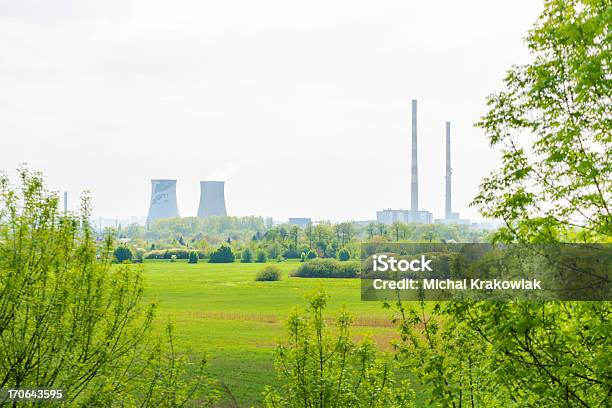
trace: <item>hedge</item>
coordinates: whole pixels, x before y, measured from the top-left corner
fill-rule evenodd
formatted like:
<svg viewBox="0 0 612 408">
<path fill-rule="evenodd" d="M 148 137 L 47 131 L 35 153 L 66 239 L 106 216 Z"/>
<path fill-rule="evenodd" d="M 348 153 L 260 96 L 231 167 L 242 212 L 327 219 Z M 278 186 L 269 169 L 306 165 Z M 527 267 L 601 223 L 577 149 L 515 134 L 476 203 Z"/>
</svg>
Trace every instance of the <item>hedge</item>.
<svg viewBox="0 0 612 408">
<path fill-rule="evenodd" d="M 145 259 L 171 259 L 172 255 L 176 255 L 176 259 L 189 259 L 189 254 L 194 251 L 192 249 L 172 248 L 173 249 L 168 249 L 154 250 L 147 252 L 144 256 Z M 201 251 L 196 251 L 200 259 L 204 258 L 204 253 Z"/>
<path fill-rule="evenodd" d="M 340 262 L 334 259 L 316 259 L 302 263 L 292 275 L 293 277 L 316 278 L 354 278 L 359 276 L 361 266 L 359 262 L 352 261 Z"/>
</svg>

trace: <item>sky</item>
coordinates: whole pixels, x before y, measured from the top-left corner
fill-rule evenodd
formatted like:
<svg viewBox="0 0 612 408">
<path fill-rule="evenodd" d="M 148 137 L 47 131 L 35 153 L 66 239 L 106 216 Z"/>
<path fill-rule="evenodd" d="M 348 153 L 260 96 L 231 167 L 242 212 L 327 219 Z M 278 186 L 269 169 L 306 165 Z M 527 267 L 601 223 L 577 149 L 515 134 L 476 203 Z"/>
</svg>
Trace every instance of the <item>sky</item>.
<svg viewBox="0 0 612 408">
<path fill-rule="evenodd" d="M 338 220 L 372 220 L 380 208 L 410 208 L 410 100 L 418 99 L 420 207 L 442 218 L 444 209 L 444 122 L 451 121 L 453 165 L 453 207 L 463 218 L 480 219 L 477 209 L 469 206 L 482 178 L 498 165 L 498 156 L 489 146 L 483 131 L 473 126 L 486 111 L 486 96 L 502 88 L 505 72 L 513 65 L 530 61 L 523 39 L 542 9 L 539 0 L 426 0 L 367 0 L 229 0 L 219 1 L 185 0 L 162 1 L 152 0 L 0 0 L 0 169 L 12 176 L 23 162 L 31 169 L 42 171 L 51 189 L 69 193 L 69 208 L 75 208 L 81 191 L 90 191 L 95 216 L 122 218 L 147 215 L 152 178 L 176 178 L 180 216 L 193 216 L 197 212 L 200 180 L 224 180 L 228 215 L 260 215 L 282 220 L 291 217 Z"/>
</svg>

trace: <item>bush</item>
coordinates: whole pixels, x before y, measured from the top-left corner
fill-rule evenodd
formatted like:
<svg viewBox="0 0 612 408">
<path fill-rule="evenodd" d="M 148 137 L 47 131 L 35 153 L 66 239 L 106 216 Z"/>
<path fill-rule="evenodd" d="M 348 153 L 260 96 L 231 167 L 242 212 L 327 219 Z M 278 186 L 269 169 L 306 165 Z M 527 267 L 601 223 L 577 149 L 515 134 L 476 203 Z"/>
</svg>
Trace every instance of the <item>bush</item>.
<svg viewBox="0 0 612 408">
<path fill-rule="evenodd" d="M 145 251 L 142 249 L 138 248 L 135 253 L 134 259 L 133 262 L 138 263 L 143 263 L 144 255 Z"/>
<path fill-rule="evenodd" d="M 272 265 L 268 265 L 258 273 L 255 279 L 257 281 L 279 281 L 281 278 L 281 273 L 280 269 L 276 266 Z"/>
<path fill-rule="evenodd" d="M 306 258 L 309 259 L 313 259 L 317 258 L 317 253 L 315 251 L 309 250 L 306 254 Z"/>
<path fill-rule="evenodd" d="M 257 253 L 256 258 L 256 262 L 259 263 L 264 263 L 267 261 L 267 257 L 266 253 L 262 250 L 259 250 Z"/>
<path fill-rule="evenodd" d="M 131 260 L 133 256 L 132 252 L 128 247 L 124 245 L 121 245 L 116 248 L 114 252 L 114 256 L 117 261 L 121 263 Z"/>
<path fill-rule="evenodd" d="M 251 249 L 250 248 L 246 248 L 242 251 L 241 256 L 241 262 L 244 263 L 252 263 L 253 261 L 253 253 Z"/>
<path fill-rule="evenodd" d="M 313 278 L 353 278 L 359 276 L 360 267 L 360 263 L 355 261 L 349 262 L 342 262 L 332 259 L 316 259 L 311 261 L 303 263 L 292 275 L 296 277 Z"/>
<path fill-rule="evenodd" d="M 194 251 L 182 248 L 172 248 L 170 249 L 152 250 L 146 253 L 144 257 L 146 259 L 171 259 L 172 255 L 176 256 L 176 259 L 189 259 L 190 253 Z M 198 255 L 200 259 L 204 258 L 204 251 L 197 251 Z"/>
<path fill-rule="evenodd" d="M 335 319 L 335 324 L 329 324 L 329 319 L 325 312 L 329 298 L 321 291 L 310 296 L 308 309 L 304 312 L 296 310 L 290 314 L 287 324 L 287 337 L 278 344 L 276 351 L 276 366 L 278 377 L 278 385 L 265 387 L 264 402 L 266 407 L 299 407 L 303 406 L 322 407 L 403 407 L 414 406 L 414 394 L 406 383 L 396 379 L 394 374 L 397 370 L 397 366 L 393 359 L 378 351 L 375 343 L 366 338 L 360 343 L 354 343 L 351 328 L 352 317 L 343 309 Z"/>
<path fill-rule="evenodd" d="M 194 264 L 198 263 L 199 257 L 198 258 L 198 254 L 196 251 L 192 251 L 189 256 L 188 264 Z"/>
<path fill-rule="evenodd" d="M 300 257 L 300 252 L 298 252 L 295 248 L 291 247 L 288 248 L 288 249 L 284 251 L 283 256 L 286 259 L 299 259 Z"/>
<path fill-rule="evenodd" d="M 348 250 L 344 248 L 342 248 L 338 253 L 338 259 L 343 262 L 346 261 L 348 261 L 350 258 L 350 254 Z"/>
<path fill-rule="evenodd" d="M 226 244 L 223 244 L 212 253 L 211 254 L 209 259 L 209 263 L 231 263 L 235 261 L 235 256 L 230 246 Z"/>
</svg>

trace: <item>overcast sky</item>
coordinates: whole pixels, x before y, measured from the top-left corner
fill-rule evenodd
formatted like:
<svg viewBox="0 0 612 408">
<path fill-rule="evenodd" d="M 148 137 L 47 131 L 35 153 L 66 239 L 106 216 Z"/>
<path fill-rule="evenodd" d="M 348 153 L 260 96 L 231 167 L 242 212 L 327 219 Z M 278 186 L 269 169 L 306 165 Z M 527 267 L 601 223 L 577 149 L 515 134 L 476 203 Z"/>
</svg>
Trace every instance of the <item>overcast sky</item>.
<svg viewBox="0 0 612 408">
<path fill-rule="evenodd" d="M 410 100 L 419 99 L 420 207 L 441 218 L 444 208 L 444 122 L 452 121 L 453 169 L 453 207 L 462 217 L 479 218 L 476 209 L 468 207 L 482 177 L 495 167 L 497 158 L 489 148 L 482 131 L 472 126 L 485 111 L 485 96 L 499 89 L 505 72 L 512 64 L 527 62 L 529 56 L 522 40 L 543 6 L 537 0 L 449 0 L 369 0 L 257 0 L 189 1 L 121 0 L 0 0 L 0 169 L 12 173 L 21 162 L 44 173 L 51 188 L 69 192 L 72 205 L 82 190 L 91 190 L 95 216 L 122 217 L 147 214 L 151 178 L 176 178 L 180 214 L 187 217 L 196 213 L 199 196 L 199 180 L 226 179 L 226 201 L 229 215 L 262 215 L 282 219 L 299 216 L 337 220 L 375 218 L 376 209 L 410 207 Z"/>
</svg>

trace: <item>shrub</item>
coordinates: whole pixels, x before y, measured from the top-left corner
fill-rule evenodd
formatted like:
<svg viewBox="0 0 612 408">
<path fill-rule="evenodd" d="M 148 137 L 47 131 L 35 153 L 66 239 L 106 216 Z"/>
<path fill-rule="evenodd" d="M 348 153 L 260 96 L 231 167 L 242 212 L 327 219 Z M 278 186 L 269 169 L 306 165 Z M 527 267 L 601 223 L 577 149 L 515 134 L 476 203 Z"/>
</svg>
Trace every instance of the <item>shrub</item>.
<svg viewBox="0 0 612 408">
<path fill-rule="evenodd" d="M 288 248 L 288 249 L 284 251 L 283 256 L 286 259 L 296 259 L 300 258 L 300 252 L 298 252 L 295 248 L 291 247 Z"/>
<path fill-rule="evenodd" d="M 193 251 L 188 249 L 182 248 L 172 248 L 170 249 L 166 249 L 152 250 L 146 253 L 144 257 L 146 259 L 171 259 L 172 256 L 175 255 L 177 259 L 189 259 L 189 255 Z M 198 255 L 200 259 L 204 258 L 204 251 L 197 251 Z"/>
<path fill-rule="evenodd" d="M 234 262 L 235 256 L 230 246 L 226 244 L 223 244 L 212 253 L 211 254 L 209 260 L 210 263 L 230 263 Z"/>
<path fill-rule="evenodd" d="M 341 311 L 335 320 L 335 324 L 328 324 L 328 317 L 325 313 L 328 297 L 322 292 L 317 292 L 309 298 L 310 307 L 304 312 L 296 310 L 291 313 L 287 322 L 287 336 L 276 348 L 276 366 L 279 382 L 274 387 L 266 386 L 264 393 L 264 404 L 268 407 L 299 407 L 303 406 L 322 407 L 403 407 L 414 406 L 414 392 L 410 390 L 408 383 L 396 379 L 394 374 L 397 370 L 397 366 L 393 359 L 380 352 L 372 341 L 366 338 L 359 343 L 354 343 L 351 328 L 352 317 L 344 310 Z"/>
<path fill-rule="evenodd" d="M 350 255 L 349 251 L 345 248 L 342 248 L 338 253 L 338 259 L 343 262 L 346 261 L 348 261 L 350 259 Z"/>
<path fill-rule="evenodd" d="M 119 245 L 114 251 L 114 256 L 117 261 L 121 263 L 131 260 L 133 256 L 132 251 L 125 245 Z"/>
<path fill-rule="evenodd" d="M 197 368 L 190 364 L 185 355 L 177 354 L 171 330 L 167 330 L 168 336 L 158 337 L 157 329 L 153 332 L 156 304 L 145 298 L 145 289 L 141 270 L 130 265 L 111 267 L 110 262 L 115 256 L 112 238 L 108 236 L 98 243 L 89 223 L 91 205 L 85 197 L 77 214 L 60 212 L 56 195 L 47 190 L 40 174 L 19 169 L 21 185 L 15 189 L 6 175 L 0 175 L 0 285 L 2 292 L 0 299 L 0 371 L 3 387 L 10 388 L 40 384 L 52 389 L 63 389 L 66 400 L 64 405 L 87 407 L 131 406 L 168 407 L 173 406 L 214 405 L 218 395 L 204 375 L 204 360 Z"/>
<path fill-rule="evenodd" d="M 267 261 L 267 257 L 266 253 L 262 250 L 259 250 L 257 253 L 256 258 L 256 262 L 259 263 L 264 263 Z"/>
<path fill-rule="evenodd" d="M 351 262 L 342 262 L 332 259 L 316 259 L 311 261 L 303 263 L 292 275 L 296 277 L 313 278 L 353 278 L 359 276 L 360 267 L 360 263 L 355 261 Z"/>
<path fill-rule="evenodd" d="M 313 259 L 317 258 L 317 253 L 315 251 L 309 250 L 306 254 L 306 258 L 309 259 Z"/>
<path fill-rule="evenodd" d="M 135 263 L 142 263 L 144 258 L 144 253 L 146 252 L 142 249 L 138 248 L 135 253 L 134 260 Z"/>
<path fill-rule="evenodd" d="M 198 263 L 199 257 L 198 258 L 198 254 L 196 251 L 192 251 L 189 256 L 189 258 L 188 263 L 193 264 L 194 264 Z"/>
<path fill-rule="evenodd" d="M 241 256 L 241 262 L 244 263 L 252 263 L 253 261 L 253 253 L 251 249 L 250 248 L 246 248 L 242 251 Z"/>
<path fill-rule="evenodd" d="M 281 278 L 281 271 L 277 266 L 273 265 L 268 265 L 261 270 L 257 275 L 255 279 L 257 281 L 279 281 Z"/>
</svg>

